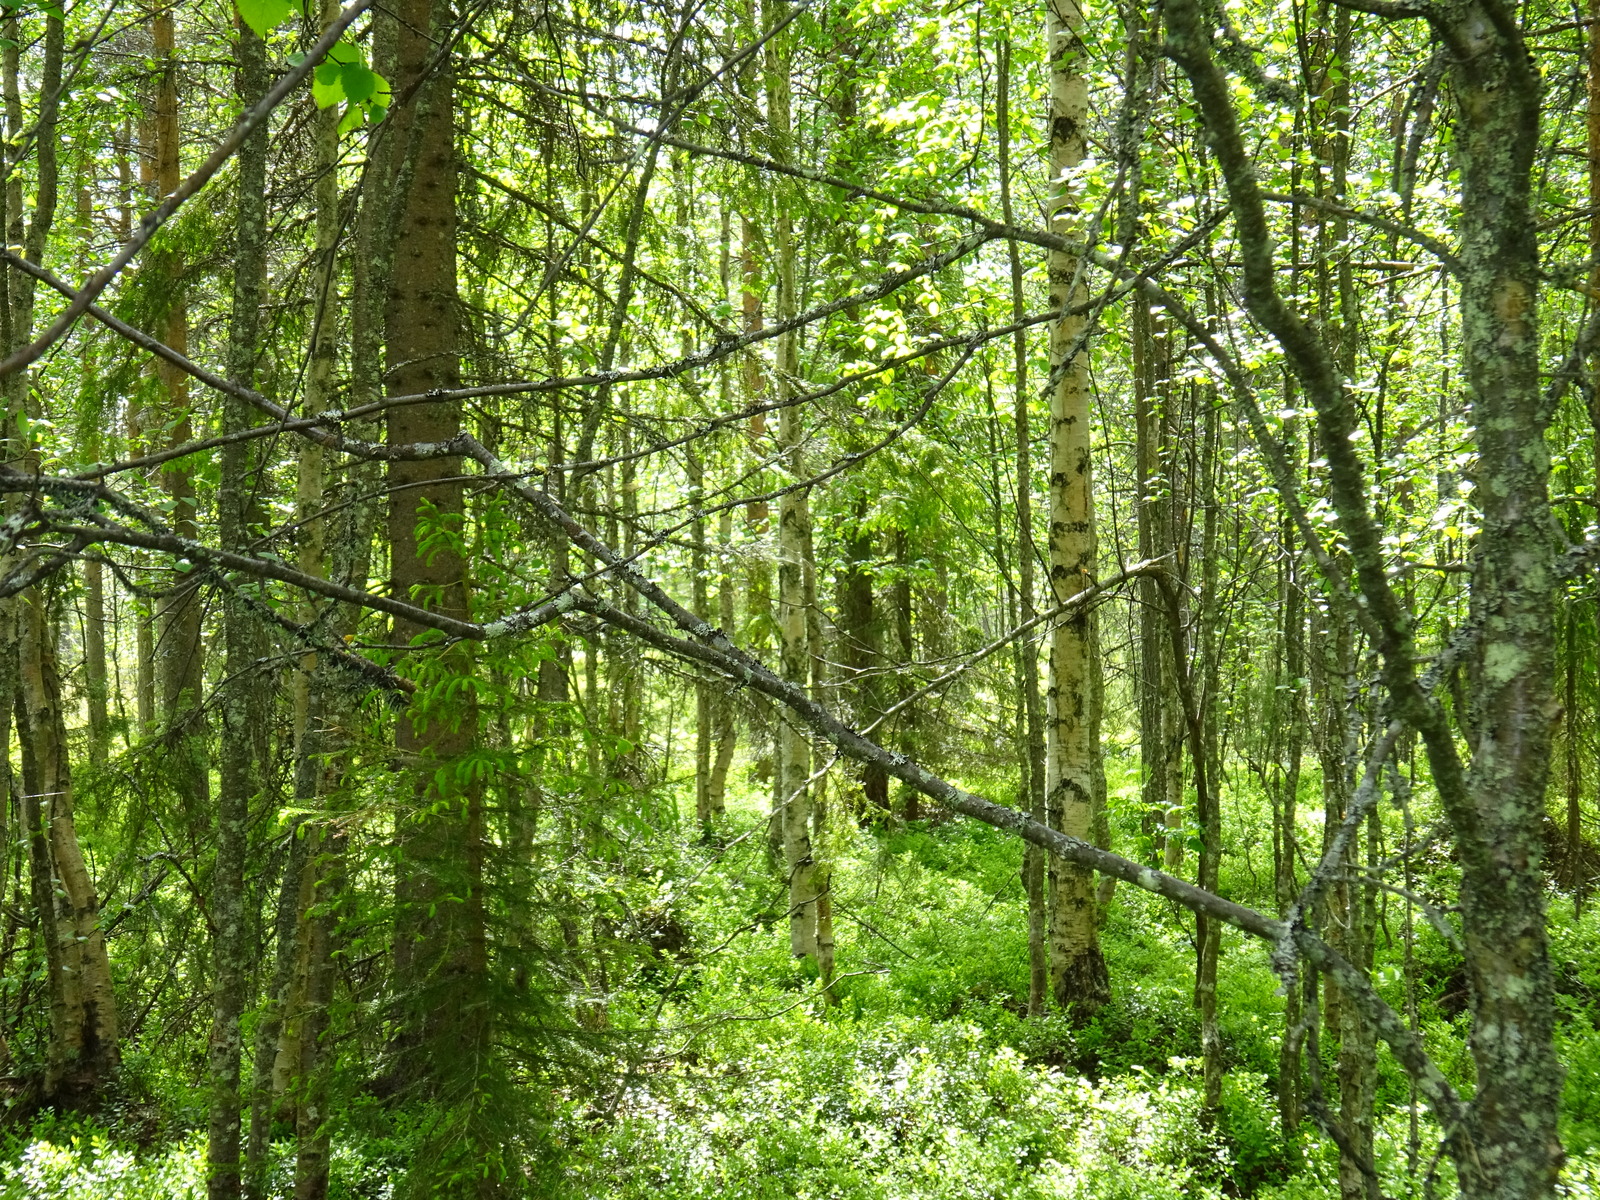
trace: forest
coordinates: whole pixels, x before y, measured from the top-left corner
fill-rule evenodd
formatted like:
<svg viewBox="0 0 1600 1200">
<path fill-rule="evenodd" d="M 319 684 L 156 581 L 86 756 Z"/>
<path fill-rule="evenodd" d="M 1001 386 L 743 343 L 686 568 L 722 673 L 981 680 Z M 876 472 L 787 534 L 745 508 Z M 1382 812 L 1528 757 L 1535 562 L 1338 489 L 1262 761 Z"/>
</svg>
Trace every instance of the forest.
<svg viewBox="0 0 1600 1200">
<path fill-rule="evenodd" d="M 0 14 L 0 1200 L 474 1198 L 1538 1200 L 1600 1196 L 1600 0 L 2 0 Z"/>
</svg>

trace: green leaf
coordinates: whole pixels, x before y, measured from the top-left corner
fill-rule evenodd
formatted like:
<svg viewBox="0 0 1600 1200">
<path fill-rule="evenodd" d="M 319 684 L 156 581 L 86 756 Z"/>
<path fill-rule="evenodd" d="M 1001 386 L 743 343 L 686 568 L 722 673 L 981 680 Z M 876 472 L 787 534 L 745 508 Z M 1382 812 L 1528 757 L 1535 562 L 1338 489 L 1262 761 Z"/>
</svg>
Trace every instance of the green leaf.
<svg viewBox="0 0 1600 1200">
<path fill-rule="evenodd" d="M 334 64 L 324 63 L 315 69 L 311 92 L 314 101 L 319 108 L 328 108 L 344 99 L 345 95 L 342 82 L 342 68 Z"/>
<path fill-rule="evenodd" d="M 368 115 L 374 125 L 382 122 L 392 101 L 392 93 L 388 81 L 380 74 L 372 71 L 372 76 L 375 82 L 375 90 L 367 103 Z"/>
<path fill-rule="evenodd" d="M 271 31 L 289 16 L 294 6 L 292 0 L 236 0 L 239 13 L 244 22 L 261 37 L 265 39 Z"/>
<path fill-rule="evenodd" d="M 324 62 L 344 66 L 363 63 L 364 59 L 361 49 L 352 42 L 342 40 L 329 49 Z"/>
<path fill-rule="evenodd" d="M 377 85 L 377 75 L 364 65 L 357 63 L 343 66 L 340 72 L 341 81 L 345 96 L 354 103 L 360 104 L 368 100 L 374 95 Z"/>
<path fill-rule="evenodd" d="M 360 126 L 363 122 L 365 111 L 363 106 L 352 103 L 348 107 L 338 126 L 337 132 L 341 136 Z"/>
</svg>

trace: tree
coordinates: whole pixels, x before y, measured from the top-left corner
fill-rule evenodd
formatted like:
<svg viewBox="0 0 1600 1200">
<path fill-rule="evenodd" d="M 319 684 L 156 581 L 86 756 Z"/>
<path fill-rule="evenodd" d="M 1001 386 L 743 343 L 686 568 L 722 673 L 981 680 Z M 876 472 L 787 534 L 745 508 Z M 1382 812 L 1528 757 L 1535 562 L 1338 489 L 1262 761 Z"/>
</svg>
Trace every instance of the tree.
<svg viewBox="0 0 1600 1200">
<path fill-rule="evenodd" d="M 1049 258 L 1051 308 L 1063 314 L 1051 326 L 1049 545 L 1051 595 L 1063 604 L 1095 579 L 1097 562 L 1090 440 L 1091 398 L 1087 345 L 1088 315 L 1075 312 L 1087 301 L 1083 259 L 1060 247 Z M 1047 801 L 1053 827 L 1073 838 L 1093 837 L 1099 757 L 1099 655 L 1092 613 L 1087 610 L 1055 627 L 1051 643 L 1048 707 L 1049 756 Z M 1064 239 L 1078 234 L 1074 175 L 1087 153 L 1088 87 L 1083 70 L 1083 14 L 1073 0 L 1048 0 L 1046 33 L 1050 74 L 1049 132 L 1052 230 Z M 1056 1002 L 1084 1021 L 1109 998 L 1110 984 L 1098 942 L 1093 876 L 1075 863 L 1052 863 L 1051 988 Z"/>
</svg>

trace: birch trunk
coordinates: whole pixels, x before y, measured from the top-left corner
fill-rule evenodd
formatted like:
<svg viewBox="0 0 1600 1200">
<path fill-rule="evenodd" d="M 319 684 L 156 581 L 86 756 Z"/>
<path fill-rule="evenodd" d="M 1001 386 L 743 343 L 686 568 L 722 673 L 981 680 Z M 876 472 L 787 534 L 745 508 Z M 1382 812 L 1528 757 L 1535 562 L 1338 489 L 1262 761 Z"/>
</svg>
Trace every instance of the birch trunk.
<svg viewBox="0 0 1600 1200">
<path fill-rule="evenodd" d="M 19 611 L 19 680 L 25 718 L 23 731 L 28 749 L 22 808 L 24 834 L 31 847 L 34 897 L 41 906 L 41 921 L 49 973 L 50 1035 L 43 1095 L 45 1102 L 69 1108 L 93 1106 L 103 1101 L 120 1063 L 118 1018 L 105 943 L 99 927 L 98 897 L 79 847 L 74 820 L 72 782 L 53 633 L 44 599 L 36 590 L 27 593 Z"/>
<path fill-rule="evenodd" d="M 1085 317 L 1064 315 L 1050 326 L 1050 360 L 1055 383 L 1051 389 L 1050 584 L 1057 604 L 1082 590 L 1096 575 L 1096 546 L 1090 441 L 1090 391 L 1088 354 L 1079 343 L 1087 329 Z M 1094 840 L 1096 779 L 1100 766 L 1097 661 L 1092 614 L 1061 622 L 1052 633 L 1049 689 L 1050 809 L 1060 832 L 1088 841 Z M 1074 0 L 1047 0 L 1047 37 L 1050 79 L 1050 228 L 1068 237 L 1079 233 L 1075 172 L 1085 157 L 1088 113 L 1083 14 Z M 1052 862 L 1051 985 L 1055 1001 L 1077 1021 L 1085 1021 L 1110 998 L 1109 980 L 1099 945 L 1093 873 L 1058 858 Z M 1063 310 L 1083 303 L 1088 293 L 1080 277 L 1080 261 L 1068 251 L 1051 251 L 1049 262 L 1050 308 Z"/>
</svg>

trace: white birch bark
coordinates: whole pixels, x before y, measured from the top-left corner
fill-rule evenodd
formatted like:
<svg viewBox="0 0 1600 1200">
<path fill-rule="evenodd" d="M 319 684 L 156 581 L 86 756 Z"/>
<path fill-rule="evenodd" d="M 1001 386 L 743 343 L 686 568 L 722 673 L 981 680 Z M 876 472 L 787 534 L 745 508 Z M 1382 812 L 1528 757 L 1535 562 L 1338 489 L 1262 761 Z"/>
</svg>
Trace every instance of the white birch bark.
<svg viewBox="0 0 1600 1200">
<path fill-rule="evenodd" d="M 1050 357 L 1054 382 L 1050 398 L 1049 558 L 1052 595 L 1058 604 L 1087 587 L 1095 574 L 1096 547 L 1089 420 L 1091 399 L 1088 354 L 1081 345 L 1086 318 L 1065 315 L 1051 326 Z M 1048 691 L 1049 809 L 1060 832 L 1092 842 L 1097 774 L 1099 768 L 1097 658 L 1091 614 L 1061 623 L 1052 634 Z M 1075 0 L 1046 0 L 1050 83 L 1050 227 L 1070 237 L 1078 232 L 1075 173 L 1085 157 L 1089 86 L 1083 72 L 1083 15 Z M 1052 861 L 1051 988 L 1058 1005 L 1083 1018 L 1109 998 L 1109 986 L 1098 942 L 1093 874 L 1058 859 Z M 1079 259 L 1068 251 L 1051 251 L 1048 262 L 1051 307 L 1061 309 L 1082 304 L 1086 297 Z"/>
</svg>

